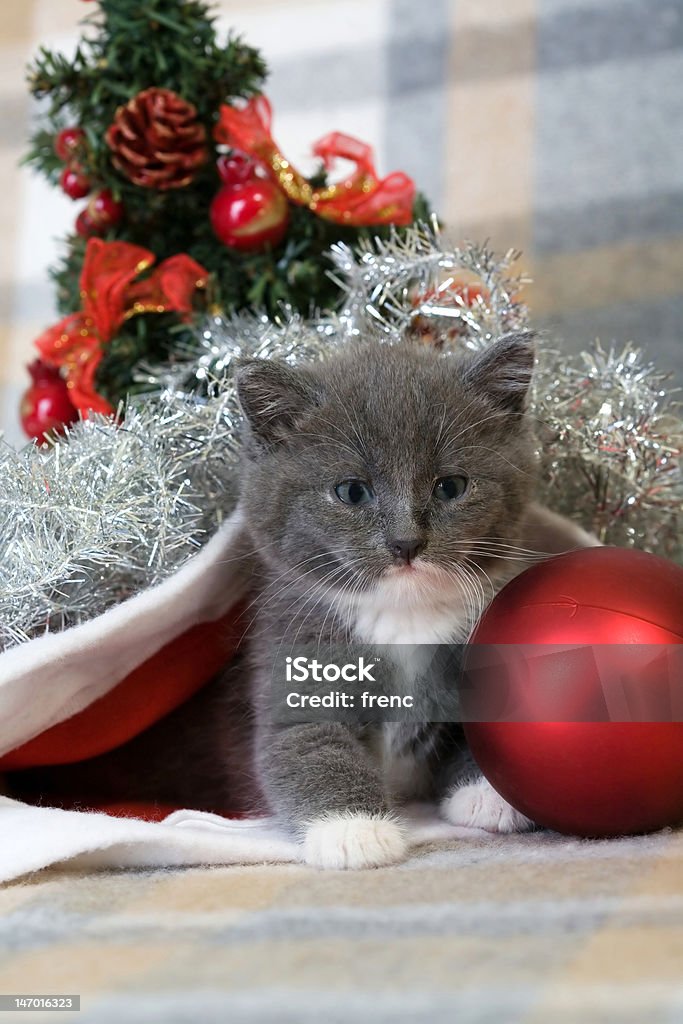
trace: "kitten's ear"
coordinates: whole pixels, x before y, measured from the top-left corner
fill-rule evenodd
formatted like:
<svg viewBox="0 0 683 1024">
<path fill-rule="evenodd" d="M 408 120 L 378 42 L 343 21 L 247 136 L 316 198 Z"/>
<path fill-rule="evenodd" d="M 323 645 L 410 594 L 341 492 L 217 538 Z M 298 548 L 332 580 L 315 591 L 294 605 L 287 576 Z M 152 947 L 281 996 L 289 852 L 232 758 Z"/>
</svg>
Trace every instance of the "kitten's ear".
<svg viewBox="0 0 683 1024">
<path fill-rule="evenodd" d="M 467 369 L 465 376 L 466 382 L 483 390 L 506 410 L 513 414 L 521 414 L 525 409 L 534 366 L 535 349 L 534 344 L 535 334 L 531 331 L 521 331 L 505 335 L 492 344 L 474 359 Z"/>
<path fill-rule="evenodd" d="M 260 359 L 239 361 L 235 373 L 235 385 L 241 408 L 253 434 L 262 441 L 271 444 L 283 439 L 295 423 L 299 415 L 316 401 L 313 385 L 304 371 L 293 369 L 281 363 Z"/>
</svg>

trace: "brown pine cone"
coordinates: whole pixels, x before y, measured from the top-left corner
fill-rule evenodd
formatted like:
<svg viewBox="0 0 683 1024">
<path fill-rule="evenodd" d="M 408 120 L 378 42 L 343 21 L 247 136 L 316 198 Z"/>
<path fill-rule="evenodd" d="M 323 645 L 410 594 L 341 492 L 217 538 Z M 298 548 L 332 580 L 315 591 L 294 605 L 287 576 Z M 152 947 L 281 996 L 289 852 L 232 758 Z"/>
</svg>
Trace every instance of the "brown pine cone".
<svg viewBox="0 0 683 1024">
<path fill-rule="evenodd" d="M 192 181 L 196 171 L 209 157 L 205 127 L 198 121 L 196 108 L 171 90 L 153 87 L 140 92 L 125 105 L 118 109 L 105 137 L 113 153 L 112 160 L 117 169 L 135 185 L 162 190 L 184 187 Z"/>
</svg>

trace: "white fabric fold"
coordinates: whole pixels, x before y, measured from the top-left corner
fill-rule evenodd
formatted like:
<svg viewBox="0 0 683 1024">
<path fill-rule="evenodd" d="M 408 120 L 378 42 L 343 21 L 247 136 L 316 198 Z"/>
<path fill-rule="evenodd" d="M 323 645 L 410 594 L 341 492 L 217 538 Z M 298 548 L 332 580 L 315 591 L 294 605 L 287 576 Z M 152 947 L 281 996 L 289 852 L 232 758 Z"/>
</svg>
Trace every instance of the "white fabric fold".
<svg viewBox="0 0 683 1024">
<path fill-rule="evenodd" d="M 29 806 L 6 797 L 0 797 L 0 884 L 56 864 L 79 870 L 127 867 L 292 863 L 301 862 L 301 847 L 269 818 L 228 819 L 212 814 L 188 810 L 176 811 L 160 822 L 114 817 L 98 812 L 69 811 L 56 808 Z M 453 827 L 437 817 L 435 808 L 430 805 L 418 805 L 406 809 L 403 819 L 411 848 L 432 842 L 487 836 L 482 830 Z"/>
</svg>

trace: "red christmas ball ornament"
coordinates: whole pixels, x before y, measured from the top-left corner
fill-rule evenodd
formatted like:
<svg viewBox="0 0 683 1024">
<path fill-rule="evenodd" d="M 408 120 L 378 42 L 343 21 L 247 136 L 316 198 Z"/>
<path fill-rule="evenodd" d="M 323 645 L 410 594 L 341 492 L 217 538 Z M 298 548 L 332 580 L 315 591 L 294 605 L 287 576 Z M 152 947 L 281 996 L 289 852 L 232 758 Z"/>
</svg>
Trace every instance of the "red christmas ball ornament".
<svg viewBox="0 0 683 1024">
<path fill-rule="evenodd" d="M 87 206 L 87 214 L 91 235 L 94 229 L 104 230 L 116 225 L 122 220 L 124 209 L 123 204 L 115 199 L 109 189 L 103 189 L 95 194 L 90 200 Z"/>
<path fill-rule="evenodd" d="M 570 552 L 530 568 L 504 587 L 483 617 L 470 645 L 475 671 L 467 677 L 463 695 L 465 728 L 473 755 L 491 784 L 509 803 L 537 823 L 564 833 L 588 837 L 603 837 L 641 833 L 683 823 L 683 568 L 641 551 L 598 547 Z"/>
<path fill-rule="evenodd" d="M 57 369 L 48 366 L 38 359 L 27 367 L 33 382 L 21 398 L 20 413 L 22 428 L 28 436 L 42 443 L 46 440 L 46 434 L 54 431 L 61 432 L 64 428 L 78 419 L 78 414 L 69 397 L 67 385 Z"/>
<path fill-rule="evenodd" d="M 77 234 L 85 239 L 104 233 L 104 228 L 100 228 L 98 225 L 94 224 L 86 206 L 86 208 L 79 213 L 75 221 L 75 229 Z"/>
<path fill-rule="evenodd" d="M 53 144 L 54 150 L 59 159 L 65 162 L 71 160 L 84 143 L 85 139 L 85 133 L 82 128 L 74 127 L 68 127 L 59 132 L 55 137 Z"/>
<path fill-rule="evenodd" d="M 71 199 L 75 200 L 83 198 L 88 195 L 91 190 L 91 185 L 89 180 L 81 170 L 74 166 L 67 166 L 62 172 L 60 179 L 60 184 L 62 189 Z"/>
<path fill-rule="evenodd" d="M 258 251 L 267 245 L 276 246 L 285 235 L 289 219 L 289 207 L 284 194 L 272 180 L 259 176 L 257 165 L 245 155 L 238 153 L 218 160 L 218 171 L 225 184 L 214 197 L 210 207 L 210 219 L 215 234 L 225 244 L 240 251 Z"/>
</svg>

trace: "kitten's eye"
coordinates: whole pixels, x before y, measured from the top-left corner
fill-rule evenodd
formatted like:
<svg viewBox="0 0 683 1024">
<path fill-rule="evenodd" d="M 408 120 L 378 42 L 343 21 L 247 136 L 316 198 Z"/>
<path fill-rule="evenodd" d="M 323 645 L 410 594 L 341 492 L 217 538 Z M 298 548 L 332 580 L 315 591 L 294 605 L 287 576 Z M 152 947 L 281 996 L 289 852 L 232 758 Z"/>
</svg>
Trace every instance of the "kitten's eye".
<svg viewBox="0 0 683 1024">
<path fill-rule="evenodd" d="M 433 490 L 434 497 L 438 500 L 445 502 L 456 500 L 463 496 L 466 490 L 469 482 L 467 477 L 460 475 L 441 477 L 436 483 Z"/>
<path fill-rule="evenodd" d="M 334 489 L 337 496 L 342 502 L 348 505 L 357 506 L 366 504 L 372 501 L 374 497 L 374 493 L 368 484 L 360 480 L 352 479 L 343 482 L 337 485 Z"/>
</svg>

